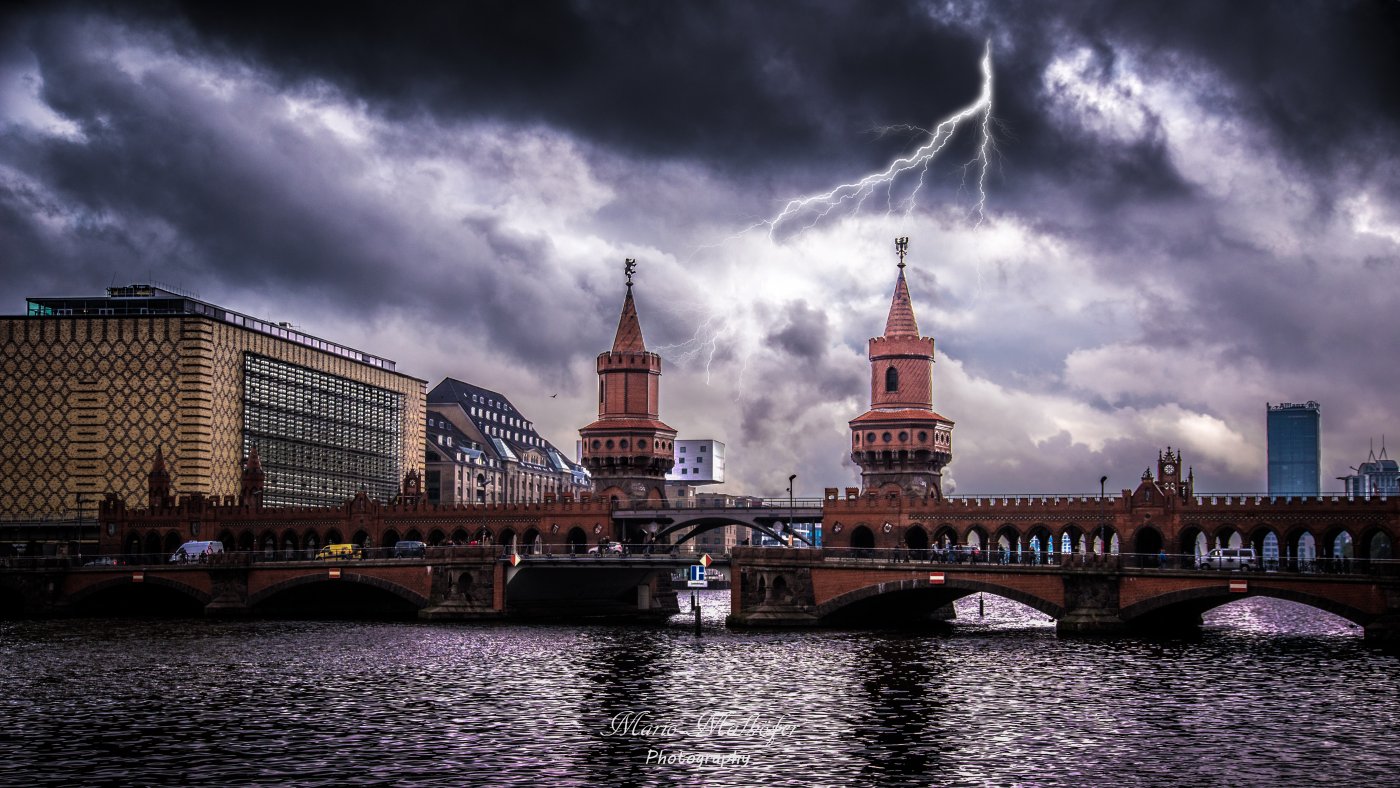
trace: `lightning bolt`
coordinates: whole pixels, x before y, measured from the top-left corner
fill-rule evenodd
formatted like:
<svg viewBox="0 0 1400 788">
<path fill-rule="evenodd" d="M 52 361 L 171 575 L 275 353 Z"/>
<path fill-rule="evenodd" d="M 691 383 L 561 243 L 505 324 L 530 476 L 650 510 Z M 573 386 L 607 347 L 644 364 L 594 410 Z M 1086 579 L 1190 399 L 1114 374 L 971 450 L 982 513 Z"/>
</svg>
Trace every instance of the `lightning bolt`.
<svg viewBox="0 0 1400 788">
<path fill-rule="evenodd" d="M 970 212 L 976 217 L 973 229 L 979 229 L 986 220 L 987 194 L 986 185 L 994 154 L 998 153 L 992 126 L 999 125 L 993 114 L 993 76 L 990 40 L 986 42 L 980 64 L 982 79 L 981 91 L 972 103 L 941 120 L 931 129 L 905 124 L 875 128 L 877 134 L 911 133 L 924 139 L 914 151 L 891 161 L 884 169 L 850 183 L 843 183 L 825 192 L 789 199 L 777 214 L 750 225 L 717 243 L 699 246 L 691 251 L 691 257 L 705 249 L 719 248 L 755 230 L 766 228 L 770 240 L 776 242 L 778 234 L 790 225 L 798 225 L 796 233 L 810 229 L 834 212 L 858 213 L 872 197 L 883 193 L 886 213 L 909 216 L 917 209 L 930 169 L 962 127 L 975 127 L 979 136 L 971 157 L 963 165 L 959 194 L 973 188 L 977 193 Z M 656 349 L 681 364 L 704 360 L 707 386 L 711 378 L 711 365 L 721 342 L 733 330 L 724 320 L 711 316 L 699 323 L 693 336 L 685 342 Z M 749 353 L 740 353 L 741 369 L 736 382 L 736 399 L 741 398 Z M 901 191 L 896 185 L 907 182 L 915 177 L 913 185 Z M 979 265 L 978 288 L 980 292 L 981 274 Z"/>
<path fill-rule="evenodd" d="M 881 171 L 869 174 L 854 182 L 841 184 L 825 192 L 790 199 L 776 215 L 750 226 L 739 234 L 766 226 L 771 240 L 783 226 L 807 219 L 801 230 L 809 229 L 834 211 L 847 206 L 852 213 L 859 211 L 870 197 L 881 191 L 885 191 L 887 211 L 891 213 L 901 209 L 907 217 L 916 208 L 930 168 L 959 130 L 973 118 L 980 132 L 980 138 L 972 158 L 963 164 L 963 188 L 967 187 L 968 174 L 975 169 L 977 197 L 973 209 L 977 217 L 975 227 L 980 227 L 985 220 L 987 175 L 996 146 L 993 134 L 993 78 L 990 41 L 988 41 L 980 64 L 983 77 L 981 92 L 974 102 L 944 119 L 931 130 L 909 125 L 891 126 L 876 130 L 883 134 L 898 131 L 916 131 L 928 137 L 916 150 L 891 162 Z M 904 197 L 895 201 L 896 183 L 903 175 L 917 173 L 917 181 Z"/>
</svg>

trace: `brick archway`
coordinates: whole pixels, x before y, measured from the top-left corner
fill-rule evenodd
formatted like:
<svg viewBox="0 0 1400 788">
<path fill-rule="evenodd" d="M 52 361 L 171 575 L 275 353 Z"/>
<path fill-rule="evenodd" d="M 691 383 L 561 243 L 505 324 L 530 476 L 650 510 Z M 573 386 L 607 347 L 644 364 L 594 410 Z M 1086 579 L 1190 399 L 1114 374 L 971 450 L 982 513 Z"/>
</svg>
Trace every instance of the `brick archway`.
<svg viewBox="0 0 1400 788">
<path fill-rule="evenodd" d="M 314 572 L 287 579 L 249 595 L 247 603 L 249 608 L 253 608 L 274 598 L 279 594 L 295 588 L 317 583 L 341 583 L 363 585 L 383 590 L 407 602 L 420 610 L 427 606 L 428 601 L 427 597 L 402 585 L 377 577 L 344 570 L 337 580 L 328 579 L 325 569 Z"/>
<path fill-rule="evenodd" d="M 819 621 L 828 620 L 852 605 L 882 596 L 911 592 L 925 594 L 945 604 L 973 593 L 987 593 L 1006 598 L 1032 608 L 1057 620 L 1065 615 L 1065 608 L 1060 604 L 1016 588 L 996 583 L 960 578 L 949 578 L 947 584 L 934 586 L 924 579 L 906 579 L 873 584 L 849 591 L 816 606 L 816 615 Z"/>
</svg>

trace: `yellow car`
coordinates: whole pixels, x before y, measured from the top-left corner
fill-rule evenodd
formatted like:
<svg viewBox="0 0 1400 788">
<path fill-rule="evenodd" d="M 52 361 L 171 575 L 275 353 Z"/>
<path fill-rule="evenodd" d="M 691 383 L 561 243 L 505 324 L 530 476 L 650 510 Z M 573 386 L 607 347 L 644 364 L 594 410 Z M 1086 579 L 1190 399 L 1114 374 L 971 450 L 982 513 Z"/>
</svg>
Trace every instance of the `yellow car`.
<svg viewBox="0 0 1400 788">
<path fill-rule="evenodd" d="M 362 558 L 362 549 L 359 545 L 351 544 L 329 544 L 320 549 L 316 557 L 317 560 L 349 560 Z"/>
</svg>

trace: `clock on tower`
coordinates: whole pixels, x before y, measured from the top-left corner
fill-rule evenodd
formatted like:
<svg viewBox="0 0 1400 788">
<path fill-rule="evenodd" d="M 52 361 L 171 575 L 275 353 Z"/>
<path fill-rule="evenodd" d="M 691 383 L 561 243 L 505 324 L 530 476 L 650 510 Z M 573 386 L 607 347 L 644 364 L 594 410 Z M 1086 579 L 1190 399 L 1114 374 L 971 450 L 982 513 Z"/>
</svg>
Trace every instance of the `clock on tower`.
<svg viewBox="0 0 1400 788">
<path fill-rule="evenodd" d="M 1181 456 L 1168 447 L 1165 452 L 1159 452 L 1159 471 L 1158 475 L 1159 483 L 1163 490 L 1169 493 L 1179 492 L 1181 479 L 1179 465 Z"/>
</svg>

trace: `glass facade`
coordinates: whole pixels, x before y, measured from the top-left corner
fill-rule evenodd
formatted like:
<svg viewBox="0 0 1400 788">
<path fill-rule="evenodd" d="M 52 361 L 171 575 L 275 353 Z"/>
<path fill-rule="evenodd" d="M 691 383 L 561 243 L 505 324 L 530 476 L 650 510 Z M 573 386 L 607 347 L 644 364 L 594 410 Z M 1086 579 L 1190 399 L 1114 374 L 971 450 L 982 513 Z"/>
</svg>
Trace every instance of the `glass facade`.
<svg viewBox="0 0 1400 788">
<path fill-rule="evenodd" d="M 1267 405 L 1268 475 L 1268 491 L 1270 495 L 1284 495 L 1315 496 L 1321 494 L 1320 455 L 1320 405 L 1311 401 L 1305 404 Z"/>
<path fill-rule="evenodd" d="M 397 495 L 403 470 L 401 414 L 405 403 L 403 394 L 251 353 L 244 353 L 243 443 L 245 457 L 256 444 L 265 474 L 263 497 L 264 506 L 330 506 L 342 504 L 363 486 L 372 499 L 391 500 Z"/>
</svg>

